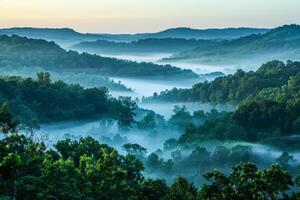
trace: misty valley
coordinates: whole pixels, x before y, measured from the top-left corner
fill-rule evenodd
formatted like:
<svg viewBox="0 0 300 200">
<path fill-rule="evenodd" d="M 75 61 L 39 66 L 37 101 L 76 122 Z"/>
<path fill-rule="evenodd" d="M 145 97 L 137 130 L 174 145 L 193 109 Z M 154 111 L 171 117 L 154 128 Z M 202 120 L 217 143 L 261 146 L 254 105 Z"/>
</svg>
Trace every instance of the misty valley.
<svg viewBox="0 0 300 200">
<path fill-rule="evenodd" d="M 71 29 L 31 28 L 14 28 L 0 29 L 0 199 L 102 199 L 191 200 L 195 199 L 204 200 L 300 199 L 300 56 L 300 25 L 285 25 L 271 29 L 246 28 L 202 29 L 176 28 L 154 33 L 128 34 L 82 34 Z"/>
</svg>

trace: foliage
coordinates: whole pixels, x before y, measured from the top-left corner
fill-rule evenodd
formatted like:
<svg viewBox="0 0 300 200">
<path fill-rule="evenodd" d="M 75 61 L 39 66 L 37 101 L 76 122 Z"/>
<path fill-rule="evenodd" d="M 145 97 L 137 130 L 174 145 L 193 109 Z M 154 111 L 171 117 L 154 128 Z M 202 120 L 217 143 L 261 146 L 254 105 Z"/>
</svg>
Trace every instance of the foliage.
<svg viewBox="0 0 300 200">
<path fill-rule="evenodd" d="M 255 165 L 248 163 L 241 163 L 233 168 L 231 173 L 227 176 L 222 173 L 218 171 L 208 172 L 204 176 L 210 183 L 203 186 L 200 190 L 199 195 L 199 199 L 208 200 L 223 199 L 248 200 L 281 199 L 287 199 L 287 194 L 285 193 L 293 184 L 292 178 L 287 172 L 282 170 L 278 165 L 274 165 L 267 169 L 263 170 L 259 170 Z M 283 194 L 284 198 L 281 198 Z"/>
<path fill-rule="evenodd" d="M 39 39 L 29 39 L 25 37 L 20 37 L 16 35 L 9 36 L 1 35 L 0 40 L 1 55 L 0 58 L 0 67 L 9 67 L 13 68 L 26 67 L 41 67 L 46 70 L 50 70 L 58 72 L 73 72 L 96 73 L 105 76 L 134 77 L 161 77 L 161 76 L 173 78 L 182 77 L 197 78 L 196 74 L 190 70 L 185 70 L 169 65 L 164 66 L 151 63 L 140 63 L 112 58 L 98 56 L 86 53 L 79 53 L 75 51 L 66 51 L 53 42 L 49 42 Z"/>
<path fill-rule="evenodd" d="M 299 60 L 300 26 L 295 24 L 291 24 L 276 28 L 262 34 L 257 34 L 249 35 L 239 38 L 231 40 L 226 40 L 210 46 L 200 46 L 196 48 L 176 54 L 170 58 L 164 60 L 189 60 L 187 59 L 197 60 L 198 63 L 207 64 L 207 63 L 214 64 L 233 65 L 231 64 L 241 63 L 252 62 L 256 60 L 260 60 L 264 61 L 274 59 L 292 59 Z"/>
<path fill-rule="evenodd" d="M 217 44 L 219 42 L 212 40 L 198 40 L 194 39 L 172 38 L 149 38 L 145 39 L 140 39 L 135 41 L 125 42 L 117 42 L 105 40 L 89 41 L 85 41 L 74 45 L 73 48 L 81 50 L 86 50 L 97 53 L 101 52 L 102 53 L 120 53 L 118 52 L 125 53 L 173 53 L 181 51 L 186 50 L 192 49 L 201 46 L 209 46 Z"/>
<path fill-rule="evenodd" d="M 39 122 L 46 122 L 66 120 L 86 119 L 96 117 L 104 116 L 113 118 L 119 120 L 120 126 L 125 127 L 130 126 L 133 121 L 135 103 L 128 98 L 121 97 L 117 99 L 109 96 L 106 88 L 91 88 L 85 89 L 77 84 L 73 84 L 69 85 L 61 81 L 51 82 L 50 75 L 47 73 L 38 73 L 36 79 L 15 77 L 2 77 L 0 80 L 0 102 L 2 103 L 8 101 L 10 105 L 10 109 L 15 116 L 17 118 L 28 126 L 33 128 L 38 127 Z"/>
<path fill-rule="evenodd" d="M 280 61 L 272 61 L 262 65 L 256 72 L 251 71 L 247 72 L 239 70 L 233 74 L 217 78 L 210 82 L 197 83 L 191 89 L 179 89 L 175 88 L 170 90 L 163 91 L 158 95 L 144 99 L 145 102 L 154 101 L 181 102 L 188 102 L 186 101 L 196 102 L 229 103 L 227 102 L 238 103 L 246 99 L 251 96 L 254 96 L 264 89 L 272 87 L 279 87 L 285 85 L 291 77 L 300 72 L 300 62 L 294 62 L 288 61 L 286 64 Z"/>
</svg>

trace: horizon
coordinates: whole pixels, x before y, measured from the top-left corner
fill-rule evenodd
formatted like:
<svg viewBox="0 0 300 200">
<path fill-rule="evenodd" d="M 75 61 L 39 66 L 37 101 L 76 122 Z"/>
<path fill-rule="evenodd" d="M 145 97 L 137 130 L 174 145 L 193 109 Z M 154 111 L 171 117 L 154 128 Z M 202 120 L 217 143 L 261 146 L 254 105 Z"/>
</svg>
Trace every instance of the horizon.
<svg viewBox="0 0 300 200">
<path fill-rule="evenodd" d="M 0 13 L 0 27 L 48 27 L 63 28 L 68 27 L 83 33 L 129 33 L 127 34 L 157 32 L 175 27 L 187 27 L 195 29 L 223 28 L 232 27 L 255 27 L 272 28 L 280 26 L 284 24 L 300 24 L 300 18 L 299 13 L 300 2 L 296 0 L 288 0 L 283 3 L 279 0 L 266 0 L 262 2 L 259 0 L 253 0 L 250 2 L 242 2 L 238 0 L 229 0 L 221 3 L 216 0 L 206 0 L 202 1 L 192 0 L 188 0 L 184 2 L 180 0 L 166 0 L 162 2 L 158 0 L 154 0 L 150 2 L 146 0 L 131 0 L 125 2 L 121 0 L 88 0 L 83 3 L 79 0 L 45 0 L 42 2 L 38 0 L 27 0 L 26 2 L 19 0 L 0 0 L 1 4 Z M 265 16 L 267 12 L 268 17 Z"/>
<path fill-rule="evenodd" d="M 233 27 L 216 27 L 218 28 L 212 27 L 205 28 L 189 27 L 171 27 L 153 32 L 137 32 L 129 33 L 123 32 L 118 33 L 104 32 L 83 32 L 72 27 L 44 27 L 24 26 L 18 26 L 4 27 L 0 27 L 0 30 L 11 29 L 47 29 L 51 30 L 58 29 L 58 30 L 65 29 L 69 29 L 82 34 L 129 34 L 131 35 L 140 34 L 157 33 L 169 30 L 176 29 L 183 29 L 202 30 L 215 30 L 234 29 L 258 29 L 273 29 L 287 25 L 293 25 L 291 24 L 282 24 L 282 25 L 274 27 L 249 27 L 245 26 Z M 294 24 L 296 25 L 300 25 L 300 24 Z"/>
</svg>

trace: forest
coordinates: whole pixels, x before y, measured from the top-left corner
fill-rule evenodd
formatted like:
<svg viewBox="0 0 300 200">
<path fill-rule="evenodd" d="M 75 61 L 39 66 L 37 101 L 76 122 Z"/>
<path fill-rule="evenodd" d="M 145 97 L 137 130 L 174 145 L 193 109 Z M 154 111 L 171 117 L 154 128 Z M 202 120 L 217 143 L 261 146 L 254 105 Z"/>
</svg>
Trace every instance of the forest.
<svg viewBox="0 0 300 200">
<path fill-rule="evenodd" d="M 272 29 L 266 33 L 248 35 L 246 36 L 231 40 L 224 40 L 216 45 L 208 46 L 201 46 L 175 54 L 169 58 L 165 58 L 162 60 L 168 61 L 177 60 L 196 61 L 197 63 L 216 64 L 234 64 L 238 63 L 242 65 L 248 64 L 253 66 L 253 62 L 256 64 L 258 60 L 262 62 L 275 59 L 286 60 L 290 59 L 292 60 L 299 59 L 299 44 L 300 40 L 299 36 L 300 30 L 300 26 L 296 24 L 286 25 Z"/>
<path fill-rule="evenodd" d="M 283 86 L 287 84 L 290 78 L 300 72 L 300 63 L 298 62 L 288 61 L 285 63 L 281 61 L 275 60 L 264 64 L 255 71 L 246 72 L 240 69 L 233 74 L 230 74 L 226 76 L 221 76 L 210 82 L 207 81 L 193 85 L 192 88 L 186 89 L 179 89 L 175 88 L 161 92 L 160 94 L 155 93 L 152 97 L 144 98 L 143 101 L 148 102 L 154 101 L 177 102 L 195 102 L 200 101 L 200 102 L 223 103 L 230 103 L 237 104 L 246 99 L 255 96 L 264 89 Z"/>
<path fill-rule="evenodd" d="M 182 51 L 191 49 L 202 46 L 208 46 L 215 45 L 218 41 L 208 40 L 185 39 L 177 38 L 147 38 L 129 42 L 118 42 L 103 40 L 92 41 L 86 42 L 82 42 L 75 44 L 72 48 L 80 50 L 87 50 L 91 52 L 100 53 L 125 53 L 176 53 Z"/>
<path fill-rule="evenodd" d="M 297 56 L 300 34 L 298 25 L 286 25 L 275 29 L 257 28 L 196 29 L 188 28 L 174 28 L 152 33 L 122 34 L 81 33 L 69 28 L 18 28 L 0 29 L 0 200 L 38 199 L 141 200 L 300 200 L 300 63 L 297 59 L 289 60 L 287 56 L 275 60 L 266 54 Z M 156 64 L 163 62 L 205 58 L 205 63 L 215 59 L 221 62 L 229 60 L 236 64 L 235 59 L 253 58 L 258 54 L 269 61 L 246 70 L 243 66 L 232 67 L 234 73 L 228 73 L 227 66 L 219 65 L 203 65 L 202 61 L 192 63 Z M 160 60 L 161 53 L 176 53 L 169 58 Z M 113 54 L 125 54 L 122 58 Z"/>
<path fill-rule="evenodd" d="M 127 60 L 121 60 L 113 58 L 103 57 L 95 54 L 81 53 L 74 51 L 67 51 L 63 49 L 55 43 L 39 39 L 31 39 L 14 35 L 10 36 L 4 35 L 0 35 L 0 46 L 1 50 L 0 59 L 0 67 L 20 68 L 21 67 L 41 67 L 45 70 L 52 70 L 60 72 L 74 72 L 97 73 L 106 76 L 132 77 L 147 78 L 155 78 L 167 76 L 170 79 L 177 79 L 181 77 L 190 78 L 197 78 L 197 75 L 192 70 L 182 69 L 168 65 L 159 65 L 145 62 L 139 63 Z"/>
<path fill-rule="evenodd" d="M 233 167 L 230 173 L 226 175 L 219 171 L 211 171 L 203 175 L 208 183 L 199 188 L 188 182 L 185 178 L 179 177 L 169 186 L 164 180 L 145 178 L 141 171 L 145 168 L 135 155 L 137 151 L 144 152 L 134 145 L 124 146 L 129 150 L 127 155 L 122 156 L 113 148 L 98 141 L 90 137 L 82 138 L 78 141 L 64 140 L 57 142 L 52 148 L 47 149 L 43 142 L 35 142 L 17 132 L 17 124 L 5 105 L 0 108 L 0 119 L 1 131 L 5 134 L 0 143 L 0 191 L 2 199 L 150 199 L 168 199 L 172 200 L 193 199 L 289 199 L 298 199 L 300 194 L 289 190 L 293 186 L 299 184 L 299 177 L 294 181 L 289 173 L 285 171 L 278 165 L 273 165 L 265 169 L 259 169 L 252 163 L 240 163 Z"/>
<path fill-rule="evenodd" d="M 108 91 L 105 87 L 91 88 L 84 88 L 77 84 L 73 84 L 69 85 L 61 81 L 52 82 L 49 73 L 40 72 L 35 79 L 29 78 L 23 78 L 14 76 L 0 77 L 0 102 L 2 103 L 9 102 L 10 108 L 15 117 L 27 127 L 32 128 L 38 128 L 40 123 L 47 122 L 51 122 L 67 120 L 75 120 L 96 118 L 103 117 L 109 117 L 117 120 L 125 126 L 130 125 L 132 116 L 132 110 L 135 109 L 135 103 L 130 98 L 126 97 L 113 98 L 109 95 Z"/>
</svg>

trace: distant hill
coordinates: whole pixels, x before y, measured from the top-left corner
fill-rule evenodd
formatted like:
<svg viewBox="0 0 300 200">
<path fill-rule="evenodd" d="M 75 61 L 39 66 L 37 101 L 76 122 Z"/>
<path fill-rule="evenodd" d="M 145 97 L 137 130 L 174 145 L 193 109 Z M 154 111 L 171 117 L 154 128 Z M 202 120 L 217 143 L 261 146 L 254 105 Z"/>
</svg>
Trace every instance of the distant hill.
<svg viewBox="0 0 300 200">
<path fill-rule="evenodd" d="M 64 42 L 68 44 L 74 42 L 97 40 L 127 41 L 131 41 L 136 40 L 150 38 L 179 38 L 192 39 L 190 38 L 199 39 L 229 39 L 236 38 L 247 35 L 254 34 L 264 33 L 268 31 L 268 29 L 254 28 L 237 28 L 215 29 L 201 29 L 179 28 L 174 28 L 155 33 L 122 34 L 86 34 L 77 32 L 72 29 L 66 28 L 40 28 L 20 27 L 18 28 L 14 28 L 0 29 L 0 34 L 4 34 L 11 35 L 15 34 L 20 36 L 24 36 L 33 38 L 40 39 L 52 40 L 58 42 Z"/>
<path fill-rule="evenodd" d="M 72 49 L 82 50 L 95 53 L 137 53 L 135 54 L 144 53 L 174 53 L 182 51 L 191 49 L 202 46 L 207 46 L 216 45 L 219 41 L 209 40 L 186 39 L 178 38 L 149 38 L 147 39 L 141 39 L 136 41 L 126 42 L 117 42 L 105 40 L 89 41 L 81 42 L 73 46 L 72 45 Z"/>
<path fill-rule="evenodd" d="M 25 67 L 31 68 L 36 67 L 41 67 L 47 70 L 62 72 L 80 72 L 97 74 L 105 76 L 137 77 L 142 78 L 167 78 L 171 79 L 178 78 L 197 78 L 196 74 L 190 70 L 184 70 L 168 65 L 159 65 L 151 63 L 141 63 L 104 57 L 85 53 L 81 54 L 75 51 L 66 51 L 55 43 L 39 39 L 29 39 L 25 37 L 21 37 L 16 35 L 10 36 L 2 35 L 0 38 L 0 67 L 8 67 L 12 68 Z"/>
<path fill-rule="evenodd" d="M 194 62 L 203 63 L 211 63 L 234 64 L 238 61 L 242 63 L 247 61 L 254 62 L 258 60 L 262 60 L 262 62 L 275 59 L 286 60 L 291 59 L 296 60 L 300 59 L 300 25 L 286 25 L 271 30 L 263 34 L 259 34 L 251 35 L 232 40 L 227 40 L 219 43 L 213 46 L 208 46 L 198 47 L 192 50 L 186 51 L 175 55 L 167 59 L 163 59 L 168 61 L 175 60 L 185 60 L 185 61 L 189 60 Z"/>
<path fill-rule="evenodd" d="M 192 38 L 199 39 L 232 39 L 241 37 L 253 34 L 258 34 L 265 33 L 270 29 L 258 28 L 235 28 L 213 29 L 194 29 L 188 28 L 182 27 L 184 28 L 178 28 L 168 29 L 164 31 L 156 33 L 151 34 L 151 37 L 156 38 L 184 38 L 188 39 Z"/>
<path fill-rule="evenodd" d="M 207 81 L 195 84 L 190 88 L 175 88 L 163 91 L 159 94 L 154 94 L 153 96 L 143 99 L 144 102 L 191 102 L 214 103 L 224 104 L 229 103 L 236 105 L 248 98 L 253 97 L 263 90 L 265 90 L 275 99 L 279 97 L 274 96 L 275 91 L 270 88 L 280 87 L 288 83 L 292 76 L 300 73 L 300 62 L 295 62 L 289 61 L 286 63 L 279 61 L 271 61 L 264 64 L 255 71 L 246 72 L 239 69 L 233 74 L 223 76 L 221 75 L 209 82 Z M 287 88 L 281 88 L 285 90 Z"/>
</svg>

